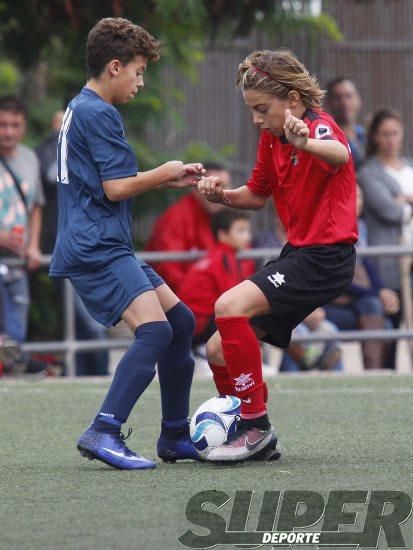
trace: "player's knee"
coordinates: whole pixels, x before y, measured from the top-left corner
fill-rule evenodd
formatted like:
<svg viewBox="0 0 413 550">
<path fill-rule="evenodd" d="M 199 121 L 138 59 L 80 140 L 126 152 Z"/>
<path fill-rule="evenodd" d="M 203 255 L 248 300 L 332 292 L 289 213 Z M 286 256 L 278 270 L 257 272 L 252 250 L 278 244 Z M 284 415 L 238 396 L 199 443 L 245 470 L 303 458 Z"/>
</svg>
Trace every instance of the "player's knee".
<svg viewBox="0 0 413 550">
<path fill-rule="evenodd" d="M 192 335 L 194 331 L 195 327 L 195 318 L 193 312 L 182 302 L 175 306 L 179 308 L 179 319 L 177 323 L 172 326 L 174 333 L 179 332 L 184 332 L 188 333 Z"/>
<path fill-rule="evenodd" d="M 223 355 L 221 342 L 220 338 L 215 335 L 209 339 L 206 345 L 206 353 L 209 363 L 216 364 L 224 364 L 224 359 Z"/>
<path fill-rule="evenodd" d="M 155 344 L 161 353 L 166 351 L 170 344 L 173 336 L 173 331 L 171 325 L 167 322 L 161 321 L 159 322 L 147 323 L 139 327 L 136 333 L 137 338 L 139 338 L 140 332 L 146 328 L 150 330 L 150 340 L 157 343 Z"/>
<path fill-rule="evenodd" d="M 191 310 L 182 302 L 178 302 L 173 308 L 166 313 L 166 316 L 172 328 L 173 336 L 181 335 L 185 337 L 192 338 L 195 326 L 195 319 L 193 314 Z"/>
<path fill-rule="evenodd" d="M 225 292 L 217 301 L 215 304 L 215 317 L 223 317 L 240 315 L 241 313 L 239 304 L 236 299 L 232 296 L 231 292 Z"/>
</svg>

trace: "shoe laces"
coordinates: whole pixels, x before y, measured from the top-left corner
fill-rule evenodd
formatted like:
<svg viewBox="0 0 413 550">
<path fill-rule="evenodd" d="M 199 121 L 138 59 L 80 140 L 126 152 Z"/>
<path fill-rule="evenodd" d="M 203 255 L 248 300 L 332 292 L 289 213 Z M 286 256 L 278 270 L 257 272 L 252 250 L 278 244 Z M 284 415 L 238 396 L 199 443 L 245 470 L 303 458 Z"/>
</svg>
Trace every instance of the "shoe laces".
<svg viewBox="0 0 413 550">
<path fill-rule="evenodd" d="M 224 445 L 227 445 L 241 436 L 247 431 L 249 427 L 243 420 L 240 415 L 236 415 L 235 417 L 236 427 L 234 431 L 229 435 L 226 442 L 224 442 Z"/>
<path fill-rule="evenodd" d="M 126 437 L 121 431 L 120 434 L 120 438 L 123 442 L 127 440 L 131 434 L 132 434 L 133 430 L 132 428 L 129 428 Z"/>
</svg>

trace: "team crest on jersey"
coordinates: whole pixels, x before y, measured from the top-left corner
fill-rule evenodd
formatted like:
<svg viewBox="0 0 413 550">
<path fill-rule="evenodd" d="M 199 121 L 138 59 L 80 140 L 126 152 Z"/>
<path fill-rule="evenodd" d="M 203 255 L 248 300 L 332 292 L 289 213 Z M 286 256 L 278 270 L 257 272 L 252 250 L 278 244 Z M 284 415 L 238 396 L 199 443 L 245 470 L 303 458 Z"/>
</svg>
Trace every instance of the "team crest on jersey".
<svg viewBox="0 0 413 550">
<path fill-rule="evenodd" d="M 294 152 L 291 154 L 290 161 L 293 166 L 295 166 L 297 165 L 299 161 L 298 154 Z"/>
<path fill-rule="evenodd" d="M 323 124 L 318 124 L 315 130 L 315 138 L 318 139 L 322 139 L 329 135 L 333 135 L 333 131 L 331 127 L 327 125 Z"/>
</svg>

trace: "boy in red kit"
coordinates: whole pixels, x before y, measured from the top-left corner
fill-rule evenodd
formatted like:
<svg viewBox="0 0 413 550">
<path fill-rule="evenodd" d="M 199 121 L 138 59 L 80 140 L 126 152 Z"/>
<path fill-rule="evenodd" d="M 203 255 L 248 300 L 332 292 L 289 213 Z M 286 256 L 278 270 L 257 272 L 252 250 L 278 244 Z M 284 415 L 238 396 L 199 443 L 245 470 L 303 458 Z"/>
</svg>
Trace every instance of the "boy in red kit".
<svg viewBox="0 0 413 550">
<path fill-rule="evenodd" d="M 248 212 L 225 210 L 214 215 L 211 226 L 216 243 L 206 256 L 193 265 L 178 287 L 178 296 L 191 310 L 194 314 L 196 322 L 193 341 L 194 346 L 206 343 L 216 330 L 214 319 L 214 305 L 218 298 L 226 291 L 235 286 L 253 274 L 255 270 L 252 262 L 248 260 L 238 260 L 235 252 L 247 249 L 251 243 L 251 224 Z"/>
<path fill-rule="evenodd" d="M 234 208 L 259 210 L 272 195 L 279 216 L 287 232 L 287 242 L 279 258 L 270 262 L 257 273 L 222 295 L 214 306 L 218 330 L 207 343 L 207 354 L 219 393 L 224 393 L 218 386 L 233 387 L 233 394 L 242 399 L 241 417 L 236 430 L 223 445 L 210 452 L 208 461 L 235 462 L 264 456 L 275 457 L 277 436 L 267 416 L 259 340 L 265 341 L 282 348 L 288 347 L 293 329 L 314 310 L 341 295 L 352 281 L 355 263 L 354 244 L 357 240 L 355 175 L 347 139 L 332 118 L 319 108 L 324 94 L 316 80 L 290 51 L 265 51 L 252 53 L 239 66 L 237 82 L 253 115 L 253 122 L 262 129 L 255 168 L 247 184 L 234 190 L 224 190 L 218 177 L 202 177 L 198 184 L 199 191 L 210 201 L 226 204 Z M 267 449 L 275 452 L 265 455 Z"/>
</svg>

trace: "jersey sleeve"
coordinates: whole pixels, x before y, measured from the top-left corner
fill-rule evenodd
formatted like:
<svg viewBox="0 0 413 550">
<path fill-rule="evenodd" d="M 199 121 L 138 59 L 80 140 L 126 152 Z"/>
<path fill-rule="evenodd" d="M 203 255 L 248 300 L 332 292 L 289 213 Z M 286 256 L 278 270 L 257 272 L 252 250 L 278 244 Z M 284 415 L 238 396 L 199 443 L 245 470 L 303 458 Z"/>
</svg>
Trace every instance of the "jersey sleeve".
<svg viewBox="0 0 413 550">
<path fill-rule="evenodd" d="M 272 142 L 271 137 L 268 133 L 263 132 L 260 137 L 255 165 L 250 178 L 246 185 L 251 192 L 255 194 L 268 197 L 271 196 L 276 177 L 274 170 L 272 156 Z"/>
<path fill-rule="evenodd" d="M 132 176 L 136 175 L 138 170 L 135 154 L 125 137 L 121 117 L 111 110 L 107 109 L 96 114 L 89 126 L 86 138 L 93 158 L 97 165 L 102 181 Z"/>
<path fill-rule="evenodd" d="M 332 140 L 344 143 L 338 134 L 335 127 L 328 120 L 321 118 L 317 118 L 309 124 L 310 134 L 310 138 L 321 140 Z M 331 165 L 327 162 L 314 155 L 314 161 L 322 167 L 326 171 L 332 174 L 338 173 L 341 167 L 336 167 Z"/>
</svg>

